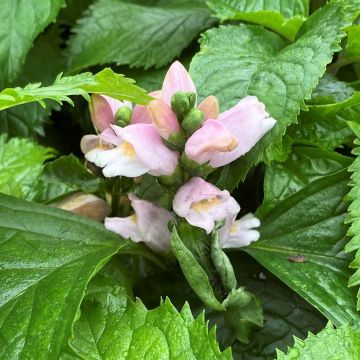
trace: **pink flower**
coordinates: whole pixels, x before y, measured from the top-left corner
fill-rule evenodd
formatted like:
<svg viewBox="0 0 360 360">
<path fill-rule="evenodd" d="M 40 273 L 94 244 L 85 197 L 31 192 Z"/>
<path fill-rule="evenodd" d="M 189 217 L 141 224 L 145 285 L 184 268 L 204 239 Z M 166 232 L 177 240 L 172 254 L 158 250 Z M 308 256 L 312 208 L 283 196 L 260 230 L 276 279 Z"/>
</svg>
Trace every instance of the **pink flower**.
<svg viewBox="0 0 360 360">
<path fill-rule="evenodd" d="M 125 238 L 129 238 L 135 242 L 143 242 L 154 251 L 163 252 L 170 250 L 170 232 L 167 225 L 170 220 L 174 218 L 174 215 L 170 212 L 150 202 L 139 199 L 133 194 L 129 194 L 132 206 L 135 211 L 135 214 L 125 218 L 105 218 L 105 228 L 118 234 Z"/>
<path fill-rule="evenodd" d="M 176 194 L 173 203 L 174 212 L 178 215 L 185 218 L 190 224 L 204 229 L 209 234 L 214 228 L 216 220 L 217 221 L 235 217 L 240 210 L 240 207 L 233 197 L 231 197 L 228 191 L 222 191 L 213 185 L 198 177 L 194 177 L 181 187 Z"/>
<path fill-rule="evenodd" d="M 188 158 L 200 164 L 208 163 L 214 168 L 226 165 L 230 163 L 246 153 L 274 126 L 276 122 L 265 110 L 265 106 L 254 96 L 247 96 L 240 101 L 237 105 L 219 115 L 218 120 L 210 119 L 204 122 L 201 128 L 196 131 L 187 141 L 185 147 L 185 153 Z"/>
<path fill-rule="evenodd" d="M 260 225 L 260 220 L 251 213 L 249 213 L 244 216 L 239 219 L 240 220 L 235 220 L 235 217 L 227 219 L 227 220 L 223 228 L 220 229 L 220 246 L 223 248 L 236 248 L 248 246 L 250 243 L 258 240 L 261 234 L 253 228 L 258 228 Z"/>
<path fill-rule="evenodd" d="M 121 107 L 126 106 L 132 108 L 131 102 L 127 101 L 122 102 L 107 96 L 103 95 L 94 94 L 91 96 L 90 109 L 91 119 L 96 129 L 101 132 L 110 127 L 110 125 L 115 124 L 115 117 L 116 113 Z"/>
<path fill-rule="evenodd" d="M 105 177 L 123 176 L 130 177 L 136 177 L 148 173 L 155 176 L 168 175 L 172 175 L 178 163 L 178 153 L 170 150 L 164 145 L 159 135 L 151 124 L 139 124 L 141 123 L 127 126 L 123 128 L 115 125 L 111 125 L 111 129 L 107 129 L 95 138 L 91 135 L 86 136 L 82 139 L 81 146 L 87 160 L 102 168 Z"/>
</svg>

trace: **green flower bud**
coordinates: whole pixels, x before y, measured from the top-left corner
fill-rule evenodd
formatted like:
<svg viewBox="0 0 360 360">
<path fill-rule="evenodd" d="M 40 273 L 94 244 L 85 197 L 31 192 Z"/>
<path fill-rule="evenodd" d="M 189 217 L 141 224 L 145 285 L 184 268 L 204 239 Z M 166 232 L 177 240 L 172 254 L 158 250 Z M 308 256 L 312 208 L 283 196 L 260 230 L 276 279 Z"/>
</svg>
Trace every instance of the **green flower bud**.
<svg viewBox="0 0 360 360">
<path fill-rule="evenodd" d="M 182 126 L 188 136 L 192 135 L 193 133 L 201 127 L 204 120 L 204 113 L 200 110 L 196 108 L 192 108 L 185 117 L 182 123 Z"/>
<path fill-rule="evenodd" d="M 190 104 L 189 99 L 186 93 L 184 92 L 179 91 L 174 94 L 171 99 L 171 107 L 173 111 L 174 111 L 178 118 L 182 119 L 188 112 L 190 108 Z"/>
<path fill-rule="evenodd" d="M 132 114 L 132 110 L 127 106 L 121 106 L 117 111 L 115 117 L 116 125 L 121 126 L 119 127 L 124 127 L 130 124 Z"/>
<path fill-rule="evenodd" d="M 182 176 L 183 176 L 182 170 L 180 166 L 177 166 L 174 172 L 171 176 L 159 176 L 158 179 L 160 184 L 167 187 L 178 187 L 182 185 L 183 184 L 183 180 Z"/>
<path fill-rule="evenodd" d="M 190 105 L 190 109 L 194 108 L 196 103 L 196 96 L 195 92 L 188 92 L 186 93 L 189 100 Z"/>
<path fill-rule="evenodd" d="M 167 140 L 163 139 L 163 141 L 165 144 L 170 150 L 179 151 L 183 150 L 187 139 L 186 136 L 182 130 L 181 132 L 179 132 L 171 134 Z"/>
</svg>

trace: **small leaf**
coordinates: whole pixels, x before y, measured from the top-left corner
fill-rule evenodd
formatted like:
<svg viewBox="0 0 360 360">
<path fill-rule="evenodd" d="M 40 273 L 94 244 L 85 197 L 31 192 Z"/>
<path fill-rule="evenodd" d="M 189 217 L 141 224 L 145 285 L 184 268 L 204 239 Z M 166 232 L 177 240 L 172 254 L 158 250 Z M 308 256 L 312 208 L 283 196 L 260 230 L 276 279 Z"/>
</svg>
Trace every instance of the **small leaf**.
<svg viewBox="0 0 360 360">
<path fill-rule="evenodd" d="M 194 291 L 204 303 L 207 306 L 218 311 L 222 311 L 226 309 L 218 300 L 215 296 L 214 292 L 210 284 L 208 275 L 207 274 L 197 261 L 193 255 L 184 244 L 178 234 L 176 227 L 174 226 L 172 230 L 171 239 L 171 245 L 173 254 L 178 260 L 185 277 Z"/>
<path fill-rule="evenodd" d="M 307 339 L 303 340 L 296 338 L 294 347 L 288 349 L 287 355 L 279 350 L 277 354 L 277 360 L 311 360 L 315 359 L 320 360 L 338 359 L 355 360 L 359 359 L 360 355 L 360 330 L 354 330 L 349 325 L 345 325 L 335 330 L 332 325 L 328 324 L 325 329 L 320 332 L 316 335 L 309 333 Z"/>
<path fill-rule="evenodd" d="M 36 194 L 33 189 L 41 174 L 44 161 L 54 156 L 54 152 L 53 150 L 36 144 L 29 140 L 13 138 L 6 143 L 6 135 L 2 135 L 0 138 L 0 171 L 1 175 L 0 180 L 0 192 L 28 200 L 32 200 Z"/>
<path fill-rule="evenodd" d="M 309 11 L 309 0 L 288 0 L 284 2 L 277 0 L 269 2 L 260 2 L 256 0 L 249 0 L 245 1 L 241 0 L 208 0 L 208 5 L 222 21 L 229 20 L 241 20 L 263 25 L 275 31 L 293 41 L 299 29 L 308 15 Z"/>
</svg>

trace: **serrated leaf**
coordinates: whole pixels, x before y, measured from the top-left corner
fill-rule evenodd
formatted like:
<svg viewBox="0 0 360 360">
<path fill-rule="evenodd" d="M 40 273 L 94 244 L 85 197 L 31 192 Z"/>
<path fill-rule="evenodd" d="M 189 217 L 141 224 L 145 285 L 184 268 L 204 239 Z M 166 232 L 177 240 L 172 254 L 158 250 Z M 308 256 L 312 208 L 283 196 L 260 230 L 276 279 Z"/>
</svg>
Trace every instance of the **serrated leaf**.
<svg viewBox="0 0 360 360">
<path fill-rule="evenodd" d="M 355 148 L 352 153 L 356 156 L 348 171 L 352 172 L 350 184 L 351 188 L 347 198 L 351 202 L 348 209 L 348 216 L 346 221 L 351 224 L 348 234 L 351 238 L 345 248 L 346 252 L 356 251 L 355 258 L 351 264 L 350 267 L 357 270 L 349 279 L 349 286 L 356 286 L 360 284 L 360 234 L 360 190 L 360 148 Z M 351 123 L 351 126 L 357 137 L 356 144 L 359 145 L 360 129 L 359 124 Z M 360 310 L 360 290 L 358 290 L 357 299 L 357 309 Z"/>
<path fill-rule="evenodd" d="M 343 57 L 340 61 L 345 63 L 360 61 L 360 25 L 353 25 L 348 28 L 347 29 L 347 43 L 344 52 Z"/>
<path fill-rule="evenodd" d="M 325 329 L 315 335 L 310 333 L 306 340 L 301 340 L 295 337 L 295 343 L 294 347 L 288 349 L 287 355 L 279 350 L 277 354 L 277 360 L 311 360 L 316 358 L 318 360 L 340 360 L 344 359 L 349 360 L 357 360 L 360 356 L 360 330 L 354 330 L 348 324 L 336 329 L 330 324 L 328 324 Z"/>
<path fill-rule="evenodd" d="M 139 245 L 124 240 L 120 237 L 106 230 L 98 223 L 65 211 L 31 203 L 2 194 L 0 194 L 0 264 L 0 281 L 2 285 L 0 289 L 0 357 L 4 359 L 58 359 L 61 351 L 71 334 L 72 326 L 87 284 L 90 279 L 113 254 L 119 251 L 135 251 Z"/>
<path fill-rule="evenodd" d="M 275 127 L 247 154 L 229 166 L 224 168 L 224 172 L 231 172 L 228 183 L 223 185 L 229 189 L 233 189 L 240 180 L 244 178 L 249 168 L 261 159 L 268 161 L 275 159 L 285 160 L 288 150 L 282 143 L 282 137 L 287 127 L 292 123 L 296 122 L 300 109 L 305 109 L 304 100 L 309 99 L 312 91 L 325 71 L 327 64 L 331 62 L 334 52 L 340 50 L 339 43 L 346 33 L 342 30 L 350 23 L 349 16 L 345 13 L 342 5 L 337 3 L 330 3 L 314 13 L 305 23 L 297 39 L 293 44 L 288 45 L 277 35 L 261 28 L 252 26 L 229 26 L 210 30 L 205 33 L 201 41 L 201 51 L 193 58 L 190 68 L 190 72 L 194 79 L 201 98 L 211 94 L 218 96 L 223 111 L 234 105 L 245 95 L 255 95 L 266 105 L 266 109 L 277 121 Z"/>
<path fill-rule="evenodd" d="M 356 309 L 355 292 L 347 286 L 349 271 L 348 267 L 349 257 L 344 254 L 343 249 L 347 241 L 346 237 L 347 227 L 344 223 L 346 208 L 343 198 L 347 193 L 348 174 L 346 168 L 336 173 L 325 176 L 308 184 L 291 196 L 278 203 L 273 210 L 261 218 L 262 224 L 260 229 L 261 239 L 244 250 L 247 252 L 299 294 L 337 325 L 359 322 L 360 316 Z"/>
<path fill-rule="evenodd" d="M 278 0 L 267 2 L 260 2 L 256 0 L 211 0 L 206 3 L 222 21 L 229 20 L 241 20 L 263 25 L 277 32 L 290 40 L 294 40 L 299 29 L 308 15 L 309 11 L 309 0 L 290 0 L 284 1 Z"/>
<path fill-rule="evenodd" d="M 26 0 L 16 0 L 12 1 L 4 0 L 0 0 L 0 6 L 1 10 L 0 15 L 0 22 L 1 26 L 0 31 L 0 88 L 4 87 L 9 82 L 14 81 L 20 72 L 21 68 L 24 63 L 26 56 L 38 34 L 43 31 L 48 24 L 55 19 L 61 7 L 65 4 L 65 0 L 33 0 L 30 2 Z"/>
<path fill-rule="evenodd" d="M 295 146 L 286 162 L 280 163 L 275 162 L 266 167 L 264 182 L 264 198 L 262 206 L 259 210 L 263 216 L 271 211 L 277 204 L 300 190 L 314 181 L 323 177 L 337 172 L 350 166 L 352 162 L 352 158 L 341 155 L 337 153 L 309 147 Z"/>
<path fill-rule="evenodd" d="M 157 6 L 149 6 L 113 0 L 98 0 L 90 8 L 85 17 L 80 20 L 73 30 L 75 34 L 70 39 L 68 44 L 69 68 L 78 70 L 93 65 L 114 62 L 118 64 L 129 64 L 133 66 L 142 66 L 146 68 L 153 66 L 160 66 L 165 65 L 178 56 L 185 47 L 196 37 L 199 32 L 209 26 L 213 21 L 210 17 L 210 13 L 203 1 L 199 0 L 194 1 L 186 0 L 163 2 Z"/>
<path fill-rule="evenodd" d="M 120 359 L 179 359 L 231 359 L 231 349 L 220 352 L 215 335 L 215 328 L 208 332 L 208 327 L 203 314 L 194 320 L 187 303 L 179 313 L 168 298 L 154 309 L 148 310 L 138 298 L 135 303 L 131 301 L 116 283 L 109 284 L 105 287 L 100 283 L 96 290 L 89 293 L 83 302 L 81 308 L 81 317 L 76 323 L 74 329 L 74 338 L 70 343 L 73 350 L 82 358 L 97 360 L 113 358 Z M 99 279 L 95 279 L 99 284 Z"/>
<path fill-rule="evenodd" d="M 54 150 L 35 144 L 31 140 L 14 138 L 6 142 L 7 138 L 5 134 L 0 137 L 0 192 L 24 199 L 31 200 L 34 198 L 33 186 L 35 185 L 42 172 L 44 161 L 54 156 Z"/>
<path fill-rule="evenodd" d="M 66 102 L 73 103 L 69 96 L 80 95 L 89 100 L 89 93 L 97 93 L 107 95 L 116 99 L 132 101 L 141 104 L 147 104 L 152 98 L 145 94 L 144 90 L 134 85 L 134 81 L 123 76 L 123 75 L 114 73 L 109 67 L 94 75 L 88 72 L 73 76 L 66 76 L 58 75 L 52 86 L 41 87 L 40 83 L 34 84 L 30 84 L 23 88 L 8 88 L 0 92 L 0 110 L 27 103 L 34 102 L 38 102 L 45 107 L 44 99 L 50 99 L 59 103 Z"/>
</svg>

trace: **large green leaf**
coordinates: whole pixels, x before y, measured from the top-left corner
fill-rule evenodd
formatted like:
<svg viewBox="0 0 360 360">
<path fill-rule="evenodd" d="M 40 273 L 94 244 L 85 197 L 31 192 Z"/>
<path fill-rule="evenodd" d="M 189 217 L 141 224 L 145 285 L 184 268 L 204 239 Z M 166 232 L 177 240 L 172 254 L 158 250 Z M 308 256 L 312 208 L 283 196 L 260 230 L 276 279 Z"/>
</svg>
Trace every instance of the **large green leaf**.
<svg viewBox="0 0 360 360">
<path fill-rule="evenodd" d="M 282 163 L 273 163 L 266 168 L 264 183 L 264 202 L 260 209 L 261 214 L 264 215 L 270 211 L 281 201 L 302 189 L 305 186 L 318 179 L 341 170 L 352 164 L 352 158 L 346 157 L 336 153 L 309 147 L 303 147 L 299 146 L 293 148 L 291 153 L 286 161 Z"/>
<path fill-rule="evenodd" d="M 347 193 L 348 174 L 346 168 L 336 173 L 325 176 L 310 183 L 294 194 L 279 202 L 273 210 L 262 217 L 261 234 L 261 239 L 250 246 L 246 251 L 294 290 L 302 296 L 327 317 L 337 325 L 347 323 L 354 323 L 359 322 L 360 316 L 356 309 L 356 299 L 355 292 L 346 285 L 350 274 L 348 267 L 349 257 L 344 254 L 343 249 L 347 241 L 346 237 L 347 227 L 344 223 L 346 212 L 346 206 L 343 202 L 343 198 Z"/>
<path fill-rule="evenodd" d="M 210 13 L 203 0 L 195 0 L 165 1 L 156 6 L 149 6 L 114 0 L 97 0 L 74 28 L 75 35 L 69 40 L 69 67 L 73 69 L 81 69 L 90 65 L 114 62 L 118 64 L 129 64 L 133 66 L 141 66 L 148 67 L 165 65 L 178 56 L 181 52 L 198 34 L 202 30 L 209 26 L 213 21 L 210 17 Z"/>
<path fill-rule="evenodd" d="M 208 5 L 222 21 L 229 20 L 243 20 L 263 25 L 279 33 L 289 39 L 294 41 L 296 34 L 308 15 L 309 11 L 309 0 L 276 0 L 268 1 L 246 0 L 209 0 Z"/>
<path fill-rule="evenodd" d="M 360 330 L 355 330 L 350 327 L 351 326 L 345 325 L 335 330 L 330 323 L 325 329 L 316 335 L 310 333 L 305 341 L 295 338 L 295 344 L 293 348 L 289 348 L 287 354 L 280 351 L 278 351 L 277 360 L 311 360 L 315 359 L 320 360 L 356 360 L 360 358 Z"/>
<path fill-rule="evenodd" d="M 95 222 L 64 211 L 35 204 L 4 195 L 0 195 L 0 284 L 0 358 L 5 359 L 58 359 L 61 350 L 70 336 L 72 326 L 88 281 L 109 258 L 118 251 L 131 251 L 138 246 L 114 234 L 105 230 L 103 226 Z"/>
<path fill-rule="evenodd" d="M 44 161 L 54 156 L 53 150 L 36 144 L 30 141 L 30 140 L 14 138 L 6 142 L 6 135 L 2 135 L 0 138 L 0 192 L 29 200 L 32 200 L 35 195 L 33 188 L 37 181 L 42 171 Z"/>
<path fill-rule="evenodd" d="M 27 54 L 37 36 L 49 23 L 55 19 L 60 9 L 64 4 L 65 0 L 34 0 L 30 1 L 26 0 L 0 0 L 0 25 L 0 89 L 9 82 L 15 80 L 18 75 L 25 60 Z"/>
<path fill-rule="evenodd" d="M 145 94 L 144 90 L 134 85 L 134 81 L 123 76 L 123 75 L 114 73 L 110 68 L 107 68 L 95 75 L 88 72 L 73 76 L 68 76 L 64 77 L 60 73 L 52 86 L 41 87 L 41 84 L 30 84 L 23 88 L 8 88 L 0 92 L 0 110 L 2 110 L 15 106 L 32 102 L 38 102 L 45 107 L 44 99 L 50 99 L 60 103 L 65 101 L 74 104 L 69 96 L 80 95 L 88 99 L 90 93 L 98 93 L 110 96 L 119 100 L 127 100 L 142 104 L 147 104 L 151 98 Z"/>
<path fill-rule="evenodd" d="M 194 57 L 190 67 L 190 71 L 197 85 L 198 91 L 201 98 L 211 94 L 218 96 L 223 111 L 236 104 L 244 95 L 255 95 L 266 105 L 266 109 L 277 121 L 275 127 L 247 154 L 232 164 L 225 187 L 231 189 L 235 187 L 240 179 L 244 178 L 250 166 L 263 158 L 268 161 L 275 159 L 283 159 L 286 155 L 286 145 L 281 140 L 287 126 L 295 122 L 301 109 L 305 109 L 304 100 L 309 99 L 312 91 L 325 71 L 326 65 L 331 62 L 334 51 L 340 50 L 339 43 L 345 34 L 344 27 L 350 23 L 349 17 L 340 3 L 329 3 L 311 16 L 304 24 L 296 41 L 288 46 L 279 36 L 261 28 L 247 25 L 222 27 L 206 31 L 201 41 L 201 51 Z M 224 172 L 229 172 L 229 166 L 224 168 Z"/>
<path fill-rule="evenodd" d="M 203 314 L 194 320 L 187 303 L 179 313 L 168 299 L 152 310 L 147 310 L 139 298 L 135 303 L 129 299 L 121 282 L 113 281 L 106 275 L 98 276 L 91 283 L 88 293 L 81 306 L 81 318 L 75 323 L 74 336 L 70 343 L 73 350 L 82 358 L 91 360 L 112 359 L 180 359 L 231 359 L 231 353 L 230 349 L 220 352 L 215 336 L 215 328 L 209 332 Z"/>
</svg>

